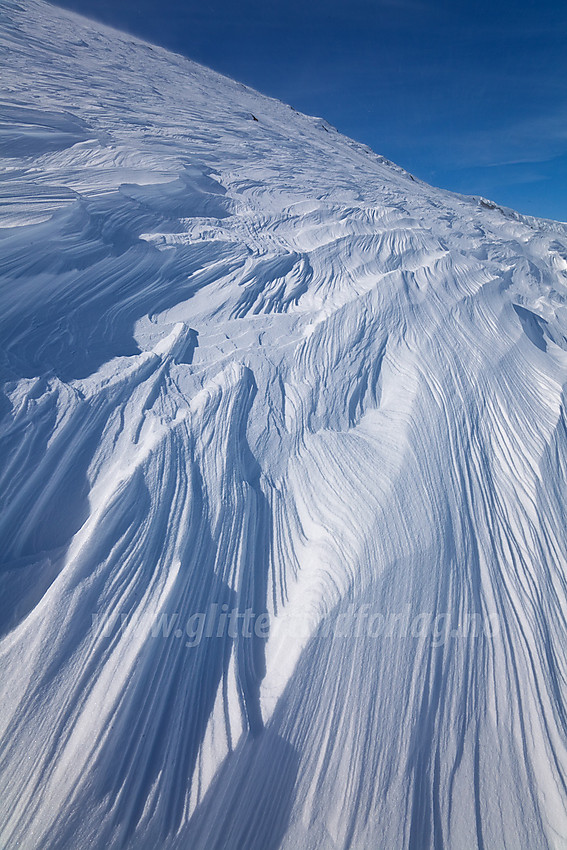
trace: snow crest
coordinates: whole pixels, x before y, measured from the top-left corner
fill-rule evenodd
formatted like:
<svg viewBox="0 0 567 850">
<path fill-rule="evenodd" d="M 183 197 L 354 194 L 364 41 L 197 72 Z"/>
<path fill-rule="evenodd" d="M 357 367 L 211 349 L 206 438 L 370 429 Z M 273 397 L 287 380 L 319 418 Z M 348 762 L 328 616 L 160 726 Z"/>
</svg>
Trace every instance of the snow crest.
<svg viewBox="0 0 567 850">
<path fill-rule="evenodd" d="M 524 217 L 485 201 L 433 189 L 331 127 L 180 57 L 33 0 L 9 1 L 1 7 L 4 94 L 0 107 L 1 516 L 0 617 L 0 843 L 7 848 L 273 850 L 567 848 L 566 741 L 567 532 L 564 485 L 567 471 L 567 226 Z"/>
</svg>

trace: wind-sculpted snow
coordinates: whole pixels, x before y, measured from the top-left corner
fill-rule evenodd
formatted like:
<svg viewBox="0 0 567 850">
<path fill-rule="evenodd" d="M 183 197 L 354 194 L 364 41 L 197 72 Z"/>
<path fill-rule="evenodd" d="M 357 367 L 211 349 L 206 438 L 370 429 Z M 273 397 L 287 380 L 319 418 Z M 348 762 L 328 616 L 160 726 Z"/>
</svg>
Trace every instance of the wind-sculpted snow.
<svg viewBox="0 0 567 850">
<path fill-rule="evenodd" d="M 436 191 L 327 125 L 163 50 L 100 27 L 34 0 L 3 1 L 0 12 L 4 61 L 0 127 L 1 520 L 0 611 L 0 844 L 9 850 L 156 850 L 310 850 L 567 848 L 567 525 L 566 520 L 567 226 L 523 217 L 488 201 Z"/>
</svg>

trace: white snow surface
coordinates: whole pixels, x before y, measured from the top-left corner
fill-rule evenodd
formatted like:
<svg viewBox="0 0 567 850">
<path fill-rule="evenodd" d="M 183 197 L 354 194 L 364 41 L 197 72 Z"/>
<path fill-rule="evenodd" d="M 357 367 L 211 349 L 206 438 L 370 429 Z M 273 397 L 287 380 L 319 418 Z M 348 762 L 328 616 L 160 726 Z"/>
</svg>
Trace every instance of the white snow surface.
<svg viewBox="0 0 567 850">
<path fill-rule="evenodd" d="M 189 61 L 36 0 L 1 0 L 2 93 L 0 103 L 1 436 L 0 697 L 0 846 L 28 850 L 371 850 L 520 850 L 567 847 L 567 599 L 566 526 L 567 225 L 527 218 L 486 201 L 433 189 L 326 124 Z M 189 619 L 213 607 L 269 617 L 269 635 L 241 630 L 190 640 Z M 444 640 L 415 628 L 418 622 L 451 623 Z M 484 628 L 468 634 L 463 624 L 477 615 Z"/>
</svg>

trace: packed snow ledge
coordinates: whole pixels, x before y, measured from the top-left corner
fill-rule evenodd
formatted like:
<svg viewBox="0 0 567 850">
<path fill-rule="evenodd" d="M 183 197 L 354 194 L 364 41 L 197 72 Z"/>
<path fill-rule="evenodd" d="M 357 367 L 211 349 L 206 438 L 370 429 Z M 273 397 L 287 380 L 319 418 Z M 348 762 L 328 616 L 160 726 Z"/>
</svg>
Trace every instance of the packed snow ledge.
<svg viewBox="0 0 567 850">
<path fill-rule="evenodd" d="M 567 848 L 567 560 L 566 500 L 567 226 L 520 216 L 486 201 L 433 189 L 331 127 L 175 55 L 33 0 L 0 3 L 3 93 L 0 108 L 1 531 L 0 602 L 0 845 L 8 850 L 377 850 L 542 850 Z"/>
</svg>

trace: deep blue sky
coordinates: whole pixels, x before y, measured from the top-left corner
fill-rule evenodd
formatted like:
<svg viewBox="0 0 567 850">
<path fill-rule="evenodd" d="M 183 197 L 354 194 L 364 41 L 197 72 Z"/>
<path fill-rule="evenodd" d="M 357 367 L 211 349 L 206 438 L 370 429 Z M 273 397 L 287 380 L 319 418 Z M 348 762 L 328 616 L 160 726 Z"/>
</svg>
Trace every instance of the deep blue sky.
<svg viewBox="0 0 567 850">
<path fill-rule="evenodd" d="M 295 106 L 298 110 L 325 117 L 342 132 L 365 143 L 430 183 L 457 191 L 482 195 L 526 213 L 567 221 L 567 0 L 431 0 L 227 0 L 59 0 L 58 4 L 177 51 Z"/>
</svg>

